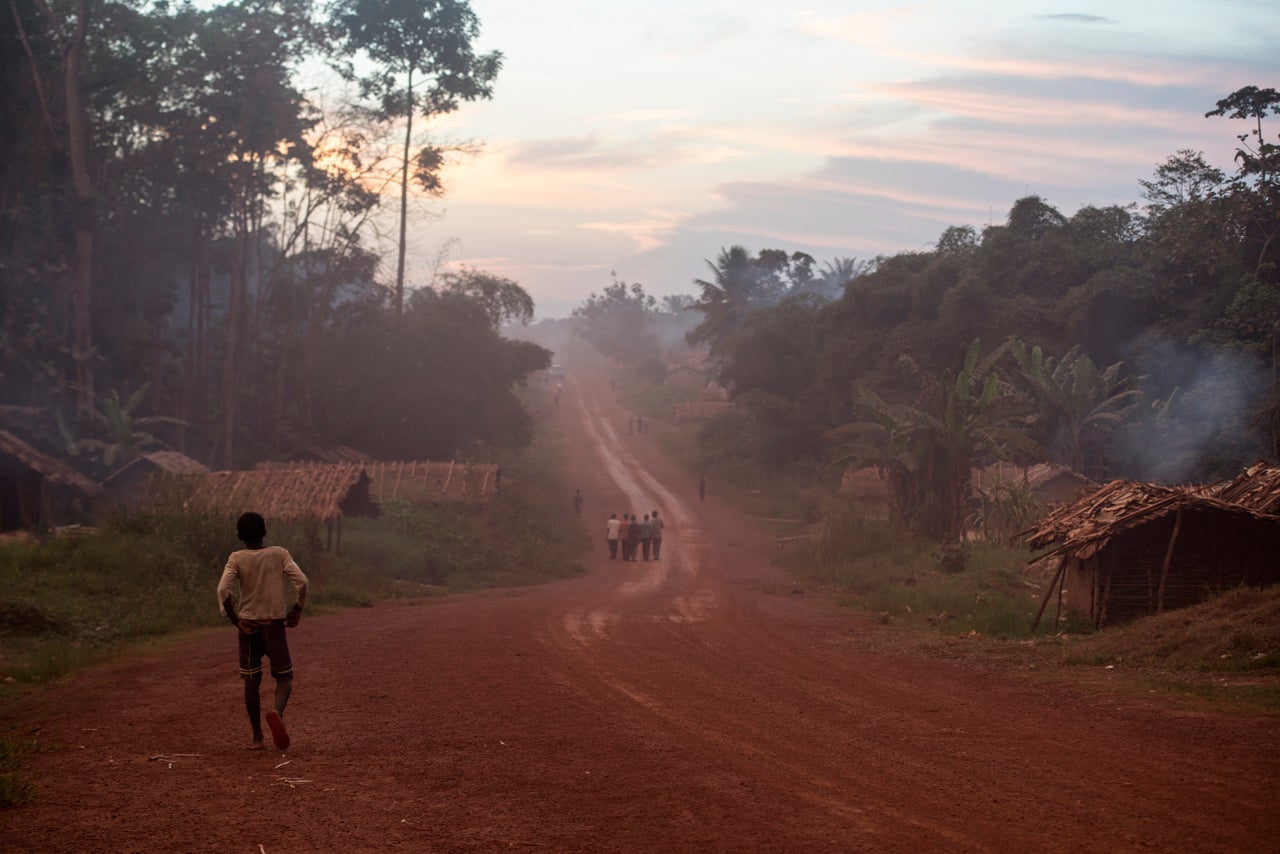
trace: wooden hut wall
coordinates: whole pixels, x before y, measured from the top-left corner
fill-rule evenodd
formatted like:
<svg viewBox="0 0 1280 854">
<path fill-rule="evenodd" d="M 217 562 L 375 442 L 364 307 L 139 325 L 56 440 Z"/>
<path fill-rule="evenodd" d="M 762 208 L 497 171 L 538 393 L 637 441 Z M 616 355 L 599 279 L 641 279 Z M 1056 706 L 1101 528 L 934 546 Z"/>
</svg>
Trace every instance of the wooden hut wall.
<svg viewBox="0 0 1280 854">
<path fill-rule="evenodd" d="M 1274 556 L 1280 552 L 1280 524 L 1265 519 L 1185 507 L 1175 540 L 1174 531 L 1178 516 L 1173 513 L 1114 536 L 1105 548 L 1086 561 L 1072 559 L 1068 565 L 1066 606 L 1102 626 L 1200 603 L 1217 594 L 1242 585 L 1260 587 L 1280 582 L 1280 565 Z M 1168 573 L 1163 570 L 1168 555 Z"/>
<path fill-rule="evenodd" d="M 1095 604 L 1093 593 L 1095 574 L 1094 567 L 1095 561 L 1068 558 L 1066 567 L 1062 593 L 1064 610 L 1096 622 L 1094 608 Z"/>
</svg>

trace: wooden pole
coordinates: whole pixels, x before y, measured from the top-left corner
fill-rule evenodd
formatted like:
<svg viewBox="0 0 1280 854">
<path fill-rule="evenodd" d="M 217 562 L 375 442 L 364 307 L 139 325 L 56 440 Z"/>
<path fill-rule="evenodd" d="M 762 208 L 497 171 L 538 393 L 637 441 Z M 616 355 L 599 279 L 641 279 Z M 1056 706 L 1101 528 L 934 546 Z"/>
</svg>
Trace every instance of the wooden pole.
<svg viewBox="0 0 1280 854">
<path fill-rule="evenodd" d="M 1054 588 L 1063 574 L 1067 563 L 1068 558 L 1065 554 L 1060 560 L 1056 571 L 1049 585 L 1045 595 L 1035 616 L 1031 625 L 1031 631 L 1034 633 L 1053 593 Z"/>
<path fill-rule="evenodd" d="M 1112 581 L 1115 575 L 1115 554 L 1112 550 L 1109 554 L 1109 563 L 1105 585 L 1103 589 L 1102 598 L 1099 609 L 1098 618 L 1094 628 L 1100 628 L 1105 623 L 1108 603 L 1110 599 Z M 1100 562 L 1095 557 L 1095 574 L 1100 571 Z"/>
<path fill-rule="evenodd" d="M 1177 540 L 1179 535 L 1182 516 L 1182 507 L 1180 506 L 1176 512 L 1173 530 L 1164 557 L 1158 590 L 1156 614 L 1163 612 L 1165 590 L 1173 552 Z"/>
<path fill-rule="evenodd" d="M 1056 628 L 1060 623 L 1064 590 L 1065 586 L 1065 571 L 1061 575 L 1058 585 L 1057 601 L 1054 622 Z"/>
</svg>

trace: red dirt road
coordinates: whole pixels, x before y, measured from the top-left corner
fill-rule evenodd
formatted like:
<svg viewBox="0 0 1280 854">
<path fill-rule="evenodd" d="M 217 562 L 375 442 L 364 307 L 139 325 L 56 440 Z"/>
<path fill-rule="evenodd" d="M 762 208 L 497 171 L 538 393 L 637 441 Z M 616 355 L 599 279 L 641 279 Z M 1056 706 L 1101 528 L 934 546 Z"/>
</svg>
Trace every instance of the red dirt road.
<svg viewBox="0 0 1280 854">
<path fill-rule="evenodd" d="M 800 596 L 767 562 L 768 545 L 712 495 L 699 504 L 695 487 L 651 450 L 647 436 L 623 436 L 626 417 L 593 386 L 570 384 L 560 409 L 596 547 L 581 578 L 539 588 L 400 603 L 305 620 L 290 636 L 299 675 L 287 717 L 294 743 L 288 754 L 248 751 L 231 630 L 210 631 L 160 654 L 79 675 L 16 711 L 19 733 L 36 729 L 45 748 L 27 764 L 42 793 L 38 804 L 0 811 L 0 847 L 7 851 L 274 852 L 299 851 L 487 851 L 524 848 L 559 851 L 1280 851 L 1280 719 L 1219 717 L 1051 686 L 962 664 L 872 653 L 858 639 L 877 628 L 814 597 Z M 669 521 L 661 562 L 611 563 L 602 549 L 607 513 L 657 510 Z"/>
</svg>

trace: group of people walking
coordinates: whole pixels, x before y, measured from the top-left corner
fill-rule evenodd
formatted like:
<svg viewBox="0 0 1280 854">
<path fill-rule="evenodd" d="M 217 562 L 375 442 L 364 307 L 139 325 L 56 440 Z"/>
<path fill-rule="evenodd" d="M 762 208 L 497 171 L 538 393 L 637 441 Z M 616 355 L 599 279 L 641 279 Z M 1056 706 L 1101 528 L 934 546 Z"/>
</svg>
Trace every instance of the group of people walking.
<svg viewBox="0 0 1280 854">
<path fill-rule="evenodd" d="M 651 553 L 654 560 L 660 559 L 664 528 L 664 521 L 659 516 L 658 511 L 654 510 L 639 520 L 632 514 L 623 514 L 620 520 L 616 514 L 611 514 L 606 527 L 606 539 L 611 560 L 617 558 L 620 550 L 624 561 L 635 561 L 638 555 L 642 555 L 642 560 L 649 561 Z"/>
</svg>

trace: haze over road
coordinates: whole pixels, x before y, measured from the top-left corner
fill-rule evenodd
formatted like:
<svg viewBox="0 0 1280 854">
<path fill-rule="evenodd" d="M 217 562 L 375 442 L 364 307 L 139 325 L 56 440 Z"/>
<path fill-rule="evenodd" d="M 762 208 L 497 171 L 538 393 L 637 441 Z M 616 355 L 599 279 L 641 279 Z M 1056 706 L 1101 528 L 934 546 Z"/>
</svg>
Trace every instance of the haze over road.
<svg viewBox="0 0 1280 854">
<path fill-rule="evenodd" d="M 583 518 L 594 541 L 584 576 L 542 587 L 397 603 L 304 620 L 291 639 L 299 674 L 289 712 L 294 745 L 287 756 L 247 752 L 232 634 L 209 631 L 149 657 L 76 676 L 44 693 L 13 716 L 18 733 L 39 727 L 44 749 L 28 765 L 42 792 L 39 803 L 0 813 L 6 851 L 481 851 L 530 847 L 572 851 L 768 850 L 974 851 L 1275 850 L 1280 836 L 1280 723 L 1271 718 L 1219 717 L 1038 682 L 959 664 L 872 652 L 859 639 L 884 628 L 797 589 L 767 561 L 770 545 L 730 508 L 697 499 L 697 486 L 658 455 L 647 435 L 624 435 L 625 417 L 602 382 L 571 379 L 558 414 L 571 454 L 571 482 L 586 496 Z M 656 510 L 668 521 L 661 562 L 609 561 L 602 534 L 608 514 Z"/>
</svg>

